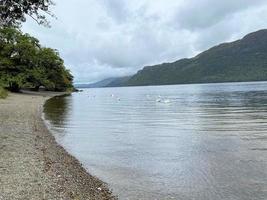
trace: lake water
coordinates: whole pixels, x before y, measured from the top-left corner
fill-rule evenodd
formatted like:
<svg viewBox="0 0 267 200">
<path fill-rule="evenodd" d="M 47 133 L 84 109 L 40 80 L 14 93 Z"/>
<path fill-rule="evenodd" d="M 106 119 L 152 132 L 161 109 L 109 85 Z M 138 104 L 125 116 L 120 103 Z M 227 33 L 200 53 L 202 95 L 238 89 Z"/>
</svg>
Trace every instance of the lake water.
<svg viewBox="0 0 267 200">
<path fill-rule="evenodd" d="M 153 199 L 210 200 L 267 200 L 267 82 L 253 83 L 196 84 L 192 85 L 111 88 L 87 89 L 80 93 L 74 93 L 70 96 L 51 99 L 45 105 L 45 117 L 55 135 L 58 142 L 62 145 L 84 165 L 90 173 L 107 182 L 114 193 L 122 200 Z"/>
</svg>

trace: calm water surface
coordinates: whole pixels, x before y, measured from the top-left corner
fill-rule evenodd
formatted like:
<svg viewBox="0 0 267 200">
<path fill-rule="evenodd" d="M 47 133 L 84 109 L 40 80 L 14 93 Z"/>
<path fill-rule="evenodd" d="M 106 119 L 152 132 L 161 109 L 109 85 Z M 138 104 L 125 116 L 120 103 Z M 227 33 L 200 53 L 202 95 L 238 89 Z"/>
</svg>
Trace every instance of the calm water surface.
<svg viewBox="0 0 267 200">
<path fill-rule="evenodd" d="M 210 200 L 267 200 L 267 83 L 260 82 L 258 83 L 237 83 L 142 87 L 87 89 L 80 93 L 76 93 L 63 98 L 55 98 L 48 101 L 45 106 L 45 117 L 55 134 L 57 141 L 65 147 L 68 151 L 82 162 L 89 172 L 108 183 L 114 192 L 121 200 L 154 199 Z"/>
</svg>

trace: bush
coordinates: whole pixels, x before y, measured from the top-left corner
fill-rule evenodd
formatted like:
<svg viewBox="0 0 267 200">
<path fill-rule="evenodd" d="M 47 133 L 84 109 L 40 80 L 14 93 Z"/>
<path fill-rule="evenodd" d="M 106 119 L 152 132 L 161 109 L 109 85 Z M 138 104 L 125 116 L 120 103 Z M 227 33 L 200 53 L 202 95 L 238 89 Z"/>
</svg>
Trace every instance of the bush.
<svg viewBox="0 0 267 200">
<path fill-rule="evenodd" d="M 8 94 L 8 93 L 4 88 L 0 87 L 0 98 L 6 98 Z"/>
</svg>

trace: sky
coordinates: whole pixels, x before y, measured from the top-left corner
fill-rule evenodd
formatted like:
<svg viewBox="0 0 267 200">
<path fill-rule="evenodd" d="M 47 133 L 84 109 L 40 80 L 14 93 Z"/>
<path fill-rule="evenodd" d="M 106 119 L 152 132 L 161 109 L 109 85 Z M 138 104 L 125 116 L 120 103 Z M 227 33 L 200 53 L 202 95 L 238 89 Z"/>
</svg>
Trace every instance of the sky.
<svg viewBox="0 0 267 200">
<path fill-rule="evenodd" d="M 23 31 L 31 34 L 39 39 L 42 45 L 56 49 L 60 52 L 61 57 L 64 59 L 66 67 L 71 70 L 75 78 L 75 83 L 89 83 L 112 77 L 117 77 L 131 75 L 146 66 L 168 62 L 172 62 L 185 57 L 192 57 L 205 50 L 219 43 L 233 41 L 241 38 L 247 34 L 262 29 L 267 28 L 267 0 L 225 0 L 221 1 L 209 0 L 66 0 L 54 0 L 56 5 L 51 8 L 52 12 L 56 15 L 56 18 L 48 18 L 51 24 L 51 28 L 46 28 L 38 25 L 33 20 L 29 19 L 23 25 Z"/>
</svg>

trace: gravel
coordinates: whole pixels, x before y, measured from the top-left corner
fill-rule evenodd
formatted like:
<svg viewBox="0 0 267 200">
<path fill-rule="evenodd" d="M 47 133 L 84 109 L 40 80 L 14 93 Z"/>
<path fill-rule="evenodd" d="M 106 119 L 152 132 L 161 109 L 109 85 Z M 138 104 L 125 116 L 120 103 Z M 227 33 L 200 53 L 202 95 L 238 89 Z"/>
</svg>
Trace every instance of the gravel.
<svg viewBox="0 0 267 200">
<path fill-rule="evenodd" d="M 57 144 L 53 136 L 47 129 L 41 117 L 44 103 L 47 99 L 61 93 L 53 93 L 43 92 L 39 93 L 29 92 L 25 92 L 20 94 L 9 94 L 8 98 L 0 101 L 0 200 L 15 200 L 19 199 L 28 200 L 73 200 L 88 200 L 93 199 L 102 200 L 117 199 L 112 194 L 105 183 L 93 176 L 87 173 L 78 160 L 66 152 L 61 146 Z"/>
</svg>

